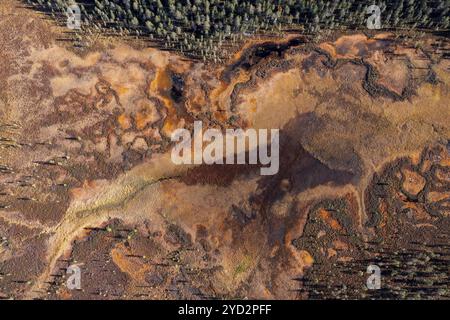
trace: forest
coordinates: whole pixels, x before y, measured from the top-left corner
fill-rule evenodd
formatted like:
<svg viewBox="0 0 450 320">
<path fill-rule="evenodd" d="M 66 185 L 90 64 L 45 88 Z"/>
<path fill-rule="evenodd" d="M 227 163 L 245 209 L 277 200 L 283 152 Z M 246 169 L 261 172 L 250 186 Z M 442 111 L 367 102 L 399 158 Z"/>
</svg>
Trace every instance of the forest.
<svg viewBox="0 0 450 320">
<path fill-rule="evenodd" d="M 178 51 L 190 57 L 218 61 L 224 56 L 223 43 L 236 43 L 246 37 L 257 35 L 282 34 L 288 32 L 300 32 L 312 34 L 326 30 L 367 29 L 367 20 L 373 13 L 367 9 L 375 3 L 379 8 L 381 30 L 410 30 L 437 31 L 448 30 L 450 23 L 450 0 L 439 1 L 421 0 L 384 0 L 375 2 L 356 0 L 184 0 L 86 0 L 75 2 L 71 0 L 24 0 L 24 2 L 51 16 L 63 24 L 67 19 L 67 9 L 70 5 L 77 4 L 80 10 L 81 30 L 77 33 L 102 31 L 115 36 L 130 36 L 145 37 L 164 48 Z"/>
</svg>

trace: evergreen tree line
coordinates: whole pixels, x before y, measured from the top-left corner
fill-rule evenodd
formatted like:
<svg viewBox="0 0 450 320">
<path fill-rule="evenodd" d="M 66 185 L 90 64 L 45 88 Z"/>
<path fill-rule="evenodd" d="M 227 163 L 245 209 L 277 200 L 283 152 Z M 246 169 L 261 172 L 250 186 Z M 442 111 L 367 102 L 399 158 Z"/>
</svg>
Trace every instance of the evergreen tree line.
<svg viewBox="0 0 450 320">
<path fill-rule="evenodd" d="M 178 50 L 190 56 L 216 60 L 220 58 L 223 44 L 236 42 L 244 37 L 256 34 L 279 33 L 292 30 L 313 33 L 325 29 L 365 29 L 368 16 L 367 8 L 374 3 L 380 7 L 382 29 L 408 29 L 447 30 L 450 26 L 450 0 L 383 0 L 374 2 L 358 0 L 190 0 L 81 0 L 77 2 L 81 10 L 82 23 L 83 29 L 98 30 L 107 29 L 115 35 L 146 36 L 161 43 L 165 47 Z M 67 7 L 75 2 L 72 0 L 23 0 L 63 22 Z"/>
</svg>

